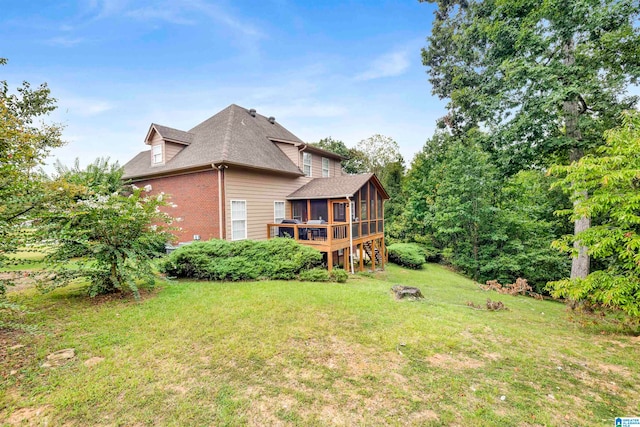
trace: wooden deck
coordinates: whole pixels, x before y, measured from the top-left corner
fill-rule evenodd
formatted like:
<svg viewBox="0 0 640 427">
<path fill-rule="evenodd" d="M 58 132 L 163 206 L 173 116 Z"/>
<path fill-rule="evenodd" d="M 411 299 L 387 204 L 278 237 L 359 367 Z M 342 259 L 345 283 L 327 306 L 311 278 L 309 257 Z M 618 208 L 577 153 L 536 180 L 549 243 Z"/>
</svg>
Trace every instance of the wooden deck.
<svg viewBox="0 0 640 427">
<path fill-rule="evenodd" d="M 350 251 L 354 251 L 358 270 L 364 271 L 364 255 L 368 255 L 374 270 L 377 264 L 383 269 L 387 259 L 384 243 L 384 220 L 372 220 L 352 222 L 350 230 L 349 224 L 344 222 L 329 224 L 277 224 L 273 223 L 267 224 L 267 238 L 284 237 L 292 238 L 301 244 L 313 247 L 327 254 L 327 262 L 329 271 L 333 268 L 334 260 L 334 252 L 343 251 L 343 263 L 345 269 L 349 269 L 348 262 L 344 262 L 350 258 Z"/>
</svg>

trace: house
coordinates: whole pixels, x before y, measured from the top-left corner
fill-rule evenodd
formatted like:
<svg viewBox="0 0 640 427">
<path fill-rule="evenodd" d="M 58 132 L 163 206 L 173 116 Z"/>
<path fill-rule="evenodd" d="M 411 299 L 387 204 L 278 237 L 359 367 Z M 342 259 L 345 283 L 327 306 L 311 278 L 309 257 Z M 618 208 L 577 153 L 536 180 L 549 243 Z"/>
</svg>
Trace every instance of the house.
<svg viewBox="0 0 640 427">
<path fill-rule="evenodd" d="M 233 104 L 186 132 L 152 123 L 144 141 L 150 148 L 140 153 L 124 165 L 124 178 L 141 186 L 150 184 L 155 192 L 170 193 L 172 202 L 178 206 L 170 214 L 182 218 L 181 230 L 175 233 L 179 242 L 217 238 L 231 240 L 253 239 L 258 240 L 276 237 L 291 237 L 306 245 L 314 246 L 325 254 L 328 269 L 340 264 L 347 268 L 352 253 L 362 270 L 365 253 L 374 265 L 384 266 L 385 259 L 383 203 L 390 198 L 374 174 L 345 175 L 340 166 L 341 156 L 305 143 L 282 126 L 272 117 L 262 116 L 253 109 L 247 109 Z"/>
</svg>

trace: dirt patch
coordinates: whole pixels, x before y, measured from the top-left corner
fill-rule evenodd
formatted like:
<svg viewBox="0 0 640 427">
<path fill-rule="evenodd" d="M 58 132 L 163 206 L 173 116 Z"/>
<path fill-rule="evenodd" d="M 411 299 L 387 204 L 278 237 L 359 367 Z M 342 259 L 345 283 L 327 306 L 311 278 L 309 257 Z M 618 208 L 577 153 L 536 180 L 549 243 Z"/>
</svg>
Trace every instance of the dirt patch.
<svg viewBox="0 0 640 427">
<path fill-rule="evenodd" d="M 377 375 L 383 372 L 395 370 L 405 364 L 405 359 L 395 353 L 390 352 L 381 354 L 358 343 L 349 343 L 334 337 L 329 337 L 325 340 L 313 339 L 309 339 L 302 342 L 297 341 L 294 345 L 303 350 L 307 359 L 309 359 L 312 363 L 321 365 L 332 370 L 337 370 L 344 371 L 349 376 L 356 377 L 360 377 L 364 375 Z"/>
<path fill-rule="evenodd" d="M 613 373 L 627 378 L 632 375 L 628 368 L 622 366 L 604 363 L 597 364 L 599 370 L 605 373 Z"/>
<path fill-rule="evenodd" d="M 103 357 L 91 357 L 83 362 L 86 367 L 90 368 L 97 365 L 101 363 L 105 360 Z"/>
<path fill-rule="evenodd" d="M 0 330 L 0 379 L 6 380 L 10 376 L 18 375 L 21 370 L 32 363 L 33 359 L 33 345 L 28 343 L 24 344 L 21 342 L 26 333 L 18 330 Z"/>
<path fill-rule="evenodd" d="M 439 420 L 439 416 L 435 411 L 429 410 L 425 410 L 413 413 L 409 416 L 409 420 L 410 420 L 412 424 L 422 424 L 426 422 Z"/>
<path fill-rule="evenodd" d="M 41 407 L 33 408 L 22 408 L 15 411 L 9 416 L 6 422 L 10 426 L 17 426 L 26 424 L 29 425 L 41 425 L 44 421 L 44 425 L 48 425 L 46 418 L 47 413 L 50 409 L 50 406 L 46 405 Z"/>
<path fill-rule="evenodd" d="M 47 277 L 48 273 L 35 272 L 25 271 L 17 271 L 13 272 L 0 272 L 0 280 L 5 280 L 13 282 L 13 286 L 7 286 L 7 293 L 16 292 L 35 287 L 37 280 Z"/>
<path fill-rule="evenodd" d="M 485 362 L 463 356 L 458 356 L 454 357 L 453 355 L 445 354 L 435 354 L 427 358 L 427 360 L 430 364 L 440 368 L 456 370 L 473 369 L 477 369 L 484 366 Z"/>
<path fill-rule="evenodd" d="M 172 384 L 164 387 L 165 390 L 181 395 L 185 395 L 189 390 L 187 387 L 180 385 L 176 384 Z"/>
</svg>

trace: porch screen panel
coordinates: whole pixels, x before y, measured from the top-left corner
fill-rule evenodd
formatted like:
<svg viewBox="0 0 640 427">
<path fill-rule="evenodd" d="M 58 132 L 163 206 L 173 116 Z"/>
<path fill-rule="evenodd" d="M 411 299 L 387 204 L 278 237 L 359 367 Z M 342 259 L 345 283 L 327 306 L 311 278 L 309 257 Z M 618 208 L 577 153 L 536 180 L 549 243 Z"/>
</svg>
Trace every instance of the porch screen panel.
<svg viewBox="0 0 640 427">
<path fill-rule="evenodd" d="M 370 219 L 376 219 L 376 206 L 375 208 L 376 192 L 373 183 L 369 183 L 369 192 L 368 196 L 370 204 Z"/>
<path fill-rule="evenodd" d="M 292 201 L 292 210 L 293 216 L 292 214 L 293 219 L 296 219 L 302 222 L 306 222 L 308 220 L 307 203 L 306 201 Z"/>
<path fill-rule="evenodd" d="M 326 200 L 311 200 L 310 205 L 311 203 L 311 214 L 310 219 L 317 220 L 323 220 L 328 221 L 328 209 Z"/>
</svg>

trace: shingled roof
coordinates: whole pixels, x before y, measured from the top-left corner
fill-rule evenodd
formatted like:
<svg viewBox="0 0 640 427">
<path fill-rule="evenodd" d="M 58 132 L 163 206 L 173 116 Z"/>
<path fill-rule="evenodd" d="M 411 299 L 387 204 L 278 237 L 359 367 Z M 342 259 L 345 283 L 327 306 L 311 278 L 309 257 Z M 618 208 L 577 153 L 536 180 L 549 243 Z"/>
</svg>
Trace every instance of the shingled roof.
<svg viewBox="0 0 640 427">
<path fill-rule="evenodd" d="M 172 142 L 176 142 L 188 145 L 193 141 L 194 134 L 154 123 L 151 126 L 150 133 L 151 129 L 155 129 L 161 137 L 165 140 Z"/>
<path fill-rule="evenodd" d="M 163 165 L 151 166 L 151 156 L 149 150 L 141 152 L 124 165 L 124 179 L 130 179 L 158 175 L 171 172 L 210 166 L 214 164 L 228 164 L 273 171 L 302 176 L 303 172 L 277 146 L 272 140 L 280 140 L 303 144 L 301 140 L 279 124 L 259 114 L 251 115 L 249 110 L 233 104 L 186 132 L 163 126 L 156 127 L 161 136 L 171 139 L 168 135 L 185 139 L 192 134 L 190 144 Z"/>
<path fill-rule="evenodd" d="M 355 196 L 353 195 L 370 180 L 374 178 L 374 182 L 378 187 L 384 199 L 389 199 L 389 197 L 377 178 L 374 173 L 365 173 L 367 174 L 349 175 L 325 178 L 316 178 L 311 181 L 286 197 L 288 200 L 309 199 L 343 198 Z"/>
</svg>

